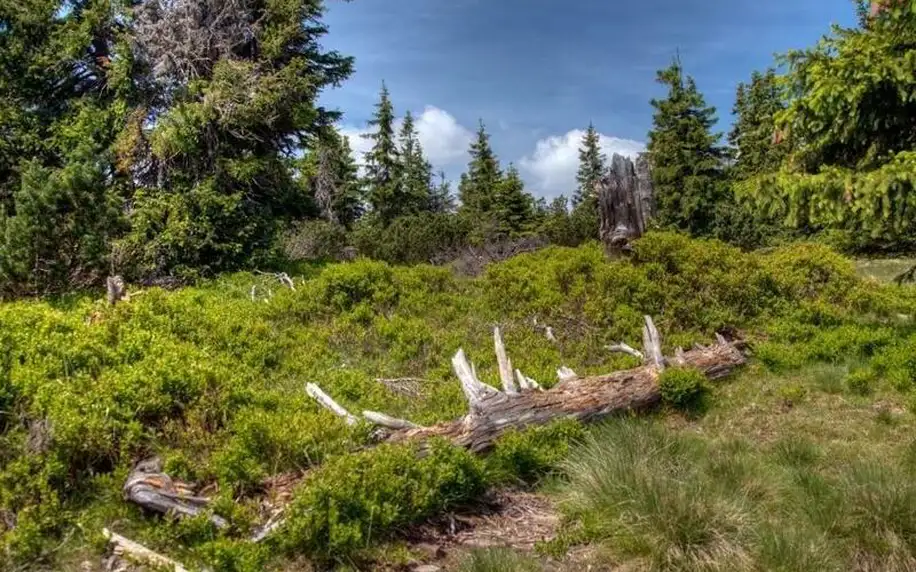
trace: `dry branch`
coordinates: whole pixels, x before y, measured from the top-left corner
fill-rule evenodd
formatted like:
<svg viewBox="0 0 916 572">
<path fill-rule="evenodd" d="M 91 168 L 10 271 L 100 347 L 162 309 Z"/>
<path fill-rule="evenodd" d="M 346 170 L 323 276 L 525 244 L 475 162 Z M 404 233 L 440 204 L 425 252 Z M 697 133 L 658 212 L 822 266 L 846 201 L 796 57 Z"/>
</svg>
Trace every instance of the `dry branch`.
<svg viewBox="0 0 916 572">
<path fill-rule="evenodd" d="M 619 353 L 624 353 L 635 357 L 641 360 L 645 359 L 643 353 L 633 348 L 625 343 L 619 343 L 607 346 L 606 347 L 609 351 Z"/>
<path fill-rule="evenodd" d="M 116 557 L 127 557 L 152 566 L 164 568 L 174 572 L 189 572 L 186 568 L 177 562 L 167 557 L 157 553 L 134 541 L 112 532 L 105 527 L 102 532 L 105 537 L 113 547 L 113 552 Z"/>
</svg>

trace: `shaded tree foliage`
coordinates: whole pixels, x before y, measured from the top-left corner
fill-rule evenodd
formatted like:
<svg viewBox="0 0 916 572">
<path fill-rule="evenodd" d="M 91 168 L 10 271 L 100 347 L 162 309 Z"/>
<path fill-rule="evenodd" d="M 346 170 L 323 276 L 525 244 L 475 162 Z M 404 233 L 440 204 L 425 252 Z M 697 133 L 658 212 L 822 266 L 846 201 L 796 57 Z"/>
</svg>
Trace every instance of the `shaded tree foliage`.
<svg viewBox="0 0 916 572">
<path fill-rule="evenodd" d="M 712 131 L 716 121 L 715 108 L 707 106 L 692 77 L 685 76 L 679 60 L 675 60 L 668 68 L 658 72 L 657 81 L 668 88 L 665 99 L 654 99 L 650 102 L 655 110 L 652 129 L 649 134 L 648 148 L 659 222 L 697 234 L 708 234 L 713 224 L 715 207 L 722 196 L 723 162 L 725 155 L 719 144 L 720 136 Z"/>
</svg>

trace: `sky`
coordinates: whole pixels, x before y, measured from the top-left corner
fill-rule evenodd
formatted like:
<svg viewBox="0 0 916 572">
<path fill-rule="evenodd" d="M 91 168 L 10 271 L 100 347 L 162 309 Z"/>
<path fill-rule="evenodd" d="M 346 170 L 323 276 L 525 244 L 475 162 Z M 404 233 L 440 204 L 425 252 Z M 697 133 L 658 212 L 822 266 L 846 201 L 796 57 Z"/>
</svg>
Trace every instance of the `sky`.
<svg viewBox="0 0 916 572">
<path fill-rule="evenodd" d="M 752 71 L 773 65 L 775 54 L 811 45 L 830 30 L 830 24 L 854 25 L 855 9 L 850 0 L 634 0 L 329 0 L 325 21 L 330 30 L 322 45 L 355 57 L 355 73 L 340 87 L 324 92 L 321 103 L 344 112 L 341 128 L 360 157 L 368 142 L 358 136 L 365 132 L 383 80 L 388 85 L 398 117 L 409 109 L 417 119 L 421 144 L 434 167 L 455 182 L 468 162 L 467 148 L 481 119 L 485 124 L 502 165 L 515 164 L 533 195 L 548 198 L 572 194 L 581 138 L 590 121 L 599 129 L 603 152 L 632 155 L 643 149 L 652 120 L 651 98 L 664 96 L 664 88 L 655 82 L 656 71 L 667 66 L 676 54 L 719 116 L 719 131 L 728 131 L 736 86 L 749 78 Z"/>
</svg>

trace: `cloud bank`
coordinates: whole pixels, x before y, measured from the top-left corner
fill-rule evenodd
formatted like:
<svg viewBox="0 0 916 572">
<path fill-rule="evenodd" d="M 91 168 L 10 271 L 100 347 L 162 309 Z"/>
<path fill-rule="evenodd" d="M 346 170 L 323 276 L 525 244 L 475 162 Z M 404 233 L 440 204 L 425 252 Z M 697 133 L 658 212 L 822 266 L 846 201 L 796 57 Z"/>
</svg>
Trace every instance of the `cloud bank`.
<svg viewBox="0 0 916 572">
<path fill-rule="evenodd" d="M 516 157 L 514 163 L 518 166 L 528 191 L 536 196 L 550 198 L 564 194 L 571 197 L 576 185 L 575 177 L 579 162 L 579 148 L 585 134 L 583 130 L 576 129 L 561 135 L 548 136 L 534 142 L 534 149 L 526 154 L 523 148 L 513 153 L 496 148 L 496 154 L 502 158 L 503 167 L 508 166 L 507 158 Z M 428 104 L 415 118 L 419 141 L 422 145 L 427 158 L 437 170 L 444 170 L 454 181 L 464 169 L 468 160 L 468 149 L 475 136 L 472 130 L 462 125 L 449 112 Z M 602 152 L 609 157 L 615 153 L 630 157 L 634 157 L 646 148 L 642 142 L 601 134 L 599 139 Z M 340 133 L 348 137 L 358 163 L 364 164 L 364 154 L 371 149 L 372 141 L 363 137 L 370 129 L 350 126 L 343 126 Z M 401 120 L 397 120 L 395 130 L 400 130 Z"/>
<path fill-rule="evenodd" d="M 519 160 L 519 166 L 530 191 L 537 196 L 554 197 L 564 194 L 570 197 L 576 186 L 575 176 L 579 165 L 579 150 L 585 131 L 577 129 L 558 136 L 550 136 L 538 141 L 533 152 Z M 642 142 L 600 134 L 600 146 L 602 153 L 610 157 L 615 153 L 633 158 L 646 148 Z"/>
<path fill-rule="evenodd" d="M 433 106 L 426 106 L 422 112 L 414 118 L 419 140 L 426 156 L 436 169 L 443 169 L 467 162 L 467 151 L 474 135 L 469 129 L 459 124 L 455 117 L 443 110 Z M 348 137 L 356 159 L 359 164 L 364 163 L 364 154 L 371 149 L 372 141 L 361 136 L 370 132 L 369 128 L 358 128 L 344 125 L 340 130 L 342 134 Z M 395 125 L 396 133 L 400 130 L 402 123 L 400 118 Z"/>
</svg>

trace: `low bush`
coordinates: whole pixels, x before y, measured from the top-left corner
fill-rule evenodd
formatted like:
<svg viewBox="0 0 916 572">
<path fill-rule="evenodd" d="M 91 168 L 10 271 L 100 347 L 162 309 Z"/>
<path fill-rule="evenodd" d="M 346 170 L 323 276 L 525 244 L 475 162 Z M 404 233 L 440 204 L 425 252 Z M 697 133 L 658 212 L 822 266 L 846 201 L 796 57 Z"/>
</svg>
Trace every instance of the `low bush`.
<svg viewBox="0 0 916 572">
<path fill-rule="evenodd" d="M 709 383 L 705 375 L 700 371 L 694 368 L 678 367 L 666 368 L 660 375 L 658 382 L 663 403 L 675 409 L 691 411 L 701 408 L 710 391 Z"/>
<path fill-rule="evenodd" d="M 382 446 L 364 453 L 338 457 L 310 475 L 296 493 L 294 503 L 289 507 L 280 542 L 291 553 L 303 552 L 317 559 L 345 561 L 348 555 L 385 536 L 397 527 L 474 498 L 483 491 L 485 482 L 482 463 L 469 452 L 440 443 L 434 444 L 426 456 L 419 458 L 414 448 L 399 446 Z"/>
</svg>

